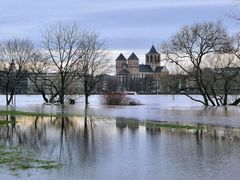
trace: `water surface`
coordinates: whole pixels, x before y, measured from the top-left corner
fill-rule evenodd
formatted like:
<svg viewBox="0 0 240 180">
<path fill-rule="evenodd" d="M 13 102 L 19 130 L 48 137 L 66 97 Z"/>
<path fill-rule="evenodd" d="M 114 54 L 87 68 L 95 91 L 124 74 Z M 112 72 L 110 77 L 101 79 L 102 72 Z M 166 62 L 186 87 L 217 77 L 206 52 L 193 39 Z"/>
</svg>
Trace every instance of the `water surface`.
<svg viewBox="0 0 240 180">
<path fill-rule="evenodd" d="M 100 105 L 99 96 L 91 96 L 88 111 L 84 107 L 84 100 L 82 96 L 75 105 L 67 105 L 63 107 L 58 105 L 44 105 L 40 96 L 17 96 L 17 110 L 55 113 L 75 114 L 77 116 L 64 118 L 48 117 L 42 117 L 12 116 L 7 119 L 15 119 L 16 123 L 0 127 L 0 145 L 18 147 L 24 152 L 32 151 L 38 158 L 53 160 L 63 165 L 61 168 L 44 171 L 32 169 L 20 172 L 21 176 L 13 176 L 5 167 L 1 165 L 0 179 L 50 179 L 58 179 L 62 180 L 69 179 L 103 180 L 108 179 L 112 180 L 159 179 L 218 179 L 240 179 L 240 132 L 239 107 L 206 108 L 197 103 L 192 102 L 184 96 L 140 95 L 134 97 L 144 105 L 136 106 L 112 106 Z M 205 130 L 174 128 L 162 128 L 155 126 L 149 128 L 148 123 L 153 121 L 169 123 L 190 124 L 196 126 L 203 126 Z M 0 95 L 1 109 L 7 109 L 4 105 L 4 97 Z M 5 119 L 6 115 L 0 118 Z"/>
<path fill-rule="evenodd" d="M 16 117 L 18 124 L 0 127 L 0 145 L 20 146 L 23 151 L 32 151 L 40 158 L 45 158 L 57 161 L 64 165 L 60 169 L 46 171 L 40 170 L 31 170 L 21 171 L 21 177 L 12 176 L 5 172 L 0 175 L 0 179 L 58 179 L 62 180 L 69 179 L 94 179 L 98 180 L 111 179 L 143 179 L 230 179 L 238 179 L 240 176 L 239 167 L 240 169 L 240 145 L 239 141 L 240 137 L 240 129 L 236 128 L 207 126 L 205 132 L 196 134 L 195 130 L 158 128 L 147 129 L 145 123 L 130 119 L 114 118 L 80 117 L 62 118 Z"/>
<path fill-rule="evenodd" d="M 100 96 L 94 95 L 90 97 L 90 104 L 88 108 L 88 113 L 92 115 L 97 115 L 111 117 L 118 117 L 133 118 L 137 119 L 141 121 L 152 120 L 160 121 L 177 122 L 198 123 L 227 126 L 236 127 L 240 127 L 240 123 L 239 116 L 240 110 L 238 106 L 234 107 L 209 107 L 207 108 L 196 102 L 192 101 L 183 95 L 137 95 L 132 97 L 140 101 L 144 105 L 136 106 L 110 106 L 102 105 L 100 101 Z M 85 111 L 84 98 L 85 97 L 81 96 L 80 97 L 75 105 L 70 105 L 66 104 L 64 107 L 57 105 L 44 105 L 41 96 L 32 96 L 19 95 L 17 98 L 17 110 L 29 111 L 48 112 L 53 113 L 57 112 L 62 113 L 62 112 L 72 114 L 83 115 Z M 0 108 L 5 109 L 4 102 L 4 96 L 0 96 Z"/>
</svg>

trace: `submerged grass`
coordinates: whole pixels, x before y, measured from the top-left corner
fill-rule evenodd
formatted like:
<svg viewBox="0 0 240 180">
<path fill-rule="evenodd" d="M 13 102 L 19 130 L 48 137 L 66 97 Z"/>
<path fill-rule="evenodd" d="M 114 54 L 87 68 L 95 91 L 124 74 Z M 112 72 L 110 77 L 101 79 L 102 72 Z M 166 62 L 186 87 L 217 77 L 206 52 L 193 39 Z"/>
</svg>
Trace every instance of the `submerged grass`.
<svg viewBox="0 0 240 180">
<path fill-rule="evenodd" d="M 0 146 L 0 167 L 6 168 L 12 175 L 14 175 L 18 176 L 20 174 L 17 172 L 30 169 L 40 169 L 47 170 L 56 169 L 61 167 L 61 164 L 51 160 L 37 159 L 32 153 L 28 152 L 27 153 L 25 152 L 20 151 L 17 147 L 12 147 Z"/>
<path fill-rule="evenodd" d="M 196 130 L 203 130 L 204 128 L 204 126 L 193 125 L 181 124 L 166 123 L 152 122 L 148 122 L 150 123 L 146 123 L 147 128 L 166 128 L 181 129 Z"/>
<path fill-rule="evenodd" d="M 8 115 L 23 116 L 34 116 L 49 117 L 68 117 L 73 115 L 59 114 L 53 114 L 41 112 L 27 112 L 23 111 L 9 110 L 0 110 L 0 115 Z"/>
<path fill-rule="evenodd" d="M 15 123 L 15 121 L 12 121 L 0 120 L 0 126 L 7 125 L 5 124 Z"/>
</svg>

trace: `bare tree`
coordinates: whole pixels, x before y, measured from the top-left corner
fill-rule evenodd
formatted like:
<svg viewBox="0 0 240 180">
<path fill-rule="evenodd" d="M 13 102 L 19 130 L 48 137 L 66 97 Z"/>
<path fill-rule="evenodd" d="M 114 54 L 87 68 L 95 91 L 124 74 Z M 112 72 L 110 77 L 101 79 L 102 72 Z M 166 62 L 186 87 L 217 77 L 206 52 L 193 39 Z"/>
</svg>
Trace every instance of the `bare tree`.
<svg viewBox="0 0 240 180">
<path fill-rule="evenodd" d="M 240 66 L 239 68 L 240 64 L 240 33 L 238 33 L 233 37 L 234 41 L 233 39 L 234 45 L 234 49 L 232 53 L 235 57 L 237 59 L 234 59 L 235 69 L 235 74 L 237 75 L 234 75 L 233 81 L 232 83 L 236 90 L 237 89 L 239 91 L 240 81 Z M 236 98 L 231 104 L 232 105 L 238 105 L 240 102 L 240 98 Z"/>
<path fill-rule="evenodd" d="M 232 6 L 231 11 L 227 13 L 227 17 L 228 17 L 236 21 L 237 22 L 239 22 L 240 20 L 240 16 L 239 12 L 238 8 L 239 10 L 240 1 L 238 0 L 232 0 Z"/>
<path fill-rule="evenodd" d="M 59 78 L 57 73 L 50 73 L 52 67 L 48 57 L 47 57 L 41 52 L 40 54 L 40 52 L 35 56 L 37 57 L 33 58 L 29 64 L 28 71 L 28 77 L 32 84 L 28 87 L 30 93 L 38 93 L 42 95 L 43 100 L 47 103 L 53 103 L 55 102 L 58 95 L 58 92 L 55 90 L 58 88 L 54 87 L 59 84 L 60 84 Z"/>
<path fill-rule="evenodd" d="M 240 63 L 240 59 L 236 57 L 234 53 L 230 52 L 232 53 L 218 54 L 216 55 L 209 58 L 208 57 L 209 65 L 208 74 L 209 75 L 205 78 L 207 83 L 209 84 L 209 91 L 211 92 L 212 96 L 215 100 L 217 105 L 225 105 L 229 104 L 229 96 L 236 94 L 239 90 L 240 80 L 240 66 L 239 68 Z"/>
<path fill-rule="evenodd" d="M 35 90 L 36 91 L 42 95 L 43 99 L 46 103 L 53 102 L 53 99 L 58 95 L 49 90 L 51 90 L 51 84 L 52 84 L 50 79 L 48 79 L 48 73 L 50 69 L 50 64 L 49 59 L 39 52 L 36 57 L 37 58 L 33 58 L 29 65 L 28 72 L 29 70 L 28 77 L 31 82 L 32 82 L 33 86 L 31 87 L 29 87 L 33 94 Z M 52 95 L 48 98 L 47 94 L 51 94 Z"/>
<path fill-rule="evenodd" d="M 220 23 L 216 23 L 208 22 L 210 23 L 196 24 L 190 26 L 186 26 L 181 29 L 169 42 L 162 45 L 162 51 L 165 56 L 167 61 L 176 64 L 184 73 L 188 78 L 194 81 L 197 89 L 202 97 L 203 98 L 197 98 L 187 93 L 185 94 L 193 100 L 201 103 L 206 106 L 211 105 L 213 106 L 220 105 L 216 98 L 210 88 L 213 87 L 212 82 L 208 80 L 209 74 L 207 75 L 206 67 L 206 62 L 207 56 L 214 56 L 216 53 L 221 54 L 232 51 L 232 43 L 226 32 L 225 28 Z M 215 79 L 212 81 L 215 82 Z"/>
<path fill-rule="evenodd" d="M 71 85 L 77 78 L 73 75 L 78 69 L 78 65 L 80 60 L 82 59 L 86 52 L 84 50 L 85 45 L 83 40 L 86 33 L 80 30 L 80 29 L 76 23 L 69 25 L 57 24 L 49 28 L 44 35 L 43 40 L 43 45 L 46 50 L 51 62 L 51 71 L 55 73 L 57 78 L 53 78 L 51 82 L 51 86 L 55 91 L 58 95 L 60 103 L 64 105 L 65 97 L 68 93 L 68 89 Z"/>
<path fill-rule="evenodd" d="M 1 88 L 3 88 L 3 91 L 6 96 L 6 105 L 10 105 L 13 99 L 14 94 L 16 93 L 16 89 L 20 86 L 22 80 L 27 78 L 27 74 L 28 64 L 31 59 L 35 58 L 37 51 L 34 47 L 31 41 L 24 39 L 15 39 L 4 42 L 2 42 L 0 46 L 0 58 L 1 62 L 0 65 L 1 73 L 2 75 L 0 80 Z"/>
<path fill-rule="evenodd" d="M 111 66 L 107 51 L 104 48 L 104 43 L 101 39 L 100 41 L 98 34 L 97 34 L 93 32 L 88 32 L 84 38 L 84 55 L 81 60 L 79 66 L 79 70 L 78 74 L 81 82 L 83 84 L 85 97 L 85 103 L 86 107 L 89 104 L 88 97 L 92 94 L 96 87 L 98 82 L 103 78 L 105 74 L 111 71 Z"/>
</svg>

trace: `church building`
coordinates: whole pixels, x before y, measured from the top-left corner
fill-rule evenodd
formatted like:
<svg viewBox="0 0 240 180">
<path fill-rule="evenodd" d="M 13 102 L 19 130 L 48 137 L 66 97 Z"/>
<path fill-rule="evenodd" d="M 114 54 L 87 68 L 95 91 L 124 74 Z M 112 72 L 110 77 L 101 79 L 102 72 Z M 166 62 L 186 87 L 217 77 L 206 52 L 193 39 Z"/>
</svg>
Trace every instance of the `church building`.
<svg viewBox="0 0 240 180">
<path fill-rule="evenodd" d="M 150 78 L 156 81 L 159 81 L 162 75 L 168 75 L 169 73 L 168 68 L 167 70 L 166 66 L 161 66 L 161 54 L 157 52 L 154 46 L 152 46 L 150 50 L 146 55 L 145 53 L 145 64 L 139 64 L 139 59 L 134 52 L 126 59 L 122 53 L 117 57 L 116 62 L 116 75 L 118 80 L 118 84 L 119 90 L 132 90 L 128 88 L 130 83 L 130 85 L 135 81 L 139 81 L 148 78 Z"/>
</svg>

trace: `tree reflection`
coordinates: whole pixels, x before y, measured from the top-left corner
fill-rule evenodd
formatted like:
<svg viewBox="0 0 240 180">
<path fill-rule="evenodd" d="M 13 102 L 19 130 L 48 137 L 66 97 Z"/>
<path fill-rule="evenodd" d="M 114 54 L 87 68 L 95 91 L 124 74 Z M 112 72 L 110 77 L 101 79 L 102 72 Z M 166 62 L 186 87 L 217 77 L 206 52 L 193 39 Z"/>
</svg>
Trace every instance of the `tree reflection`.
<svg viewBox="0 0 240 180">
<path fill-rule="evenodd" d="M 179 142 L 179 146 L 192 146 L 199 156 L 204 153 L 205 143 L 209 142 L 217 147 L 223 148 L 221 144 L 222 139 L 229 140 L 240 140 L 240 128 L 223 127 L 219 127 L 208 125 L 194 125 L 199 127 L 203 126 L 203 129 L 162 128 L 162 127 L 147 126 L 147 123 L 139 121 L 135 119 L 118 118 L 114 121 L 110 119 L 95 117 L 89 115 L 88 109 L 85 109 L 84 115 L 80 117 L 71 116 L 65 117 L 11 117 L 16 119 L 16 125 L 9 125 L 0 127 L 0 143 L 7 145 L 16 145 L 23 149 L 34 151 L 37 155 L 46 157 L 54 160 L 58 160 L 68 168 L 75 167 L 83 168 L 83 173 L 85 168 L 92 169 L 96 164 L 97 159 L 112 158 L 114 148 L 125 148 L 127 146 L 132 147 L 135 145 L 143 144 L 149 145 L 145 139 L 138 138 L 138 135 L 145 134 L 151 138 L 147 139 L 150 144 L 164 143 L 163 139 L 167 136 L 175 139 L 174 143 Z M 118 132 L 123 132 L 122 134 Z"/>
<path fill-rule="evenodd" d="M 9 124 L 9 125 L 0 127 L 0 140 L 1 144 L 18 146 L 24 149 L 29 149 L 34 152 L 44 156 L 54 157 L 58 157 L 59 162 L 67 162 L 71 164 L 73 159 L 78 159 L 82 163 L 91 164 L 95 159 L 95 155 L 96 151 L 95 148 L 94 127 L 96 126 L 93 118 L 88 115 L 87 108 L 83 117 L 11 117 L 11 119 L 15 118 L 15 120 L 20 124 Z M 59 138 L 58 140 L 57 135 Z"/>
</svg>

